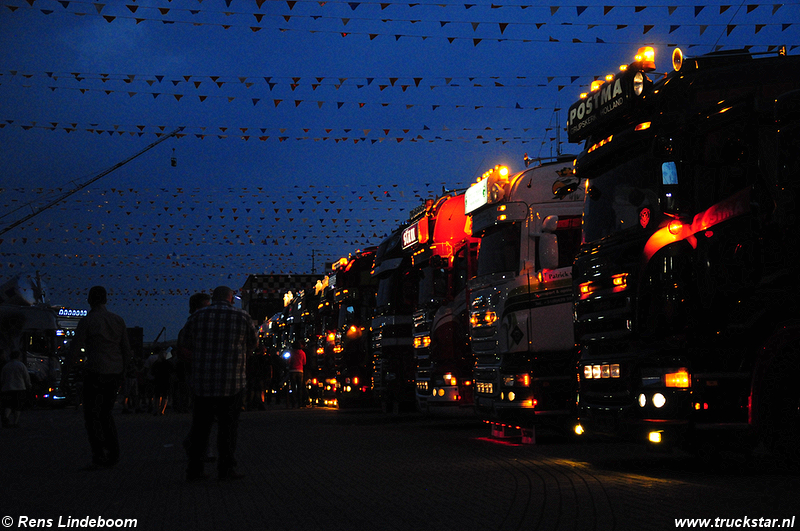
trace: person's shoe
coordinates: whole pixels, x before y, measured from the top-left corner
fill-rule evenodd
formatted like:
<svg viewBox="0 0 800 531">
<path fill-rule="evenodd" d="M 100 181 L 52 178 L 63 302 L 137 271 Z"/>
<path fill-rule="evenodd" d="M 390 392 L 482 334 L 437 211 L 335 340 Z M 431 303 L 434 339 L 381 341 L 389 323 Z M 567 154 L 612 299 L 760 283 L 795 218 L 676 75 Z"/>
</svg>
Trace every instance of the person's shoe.
<svg viewBox="0 0 800 531">
<path fill-rule="evenodd" d="M 82 468 L 83 471 L 89 471 L 106 470 L 112 468 L 116 465 L 117 461 L 112 462 L 110 461 L 93 461 L 88 465 Z"/>
<path fill-rule="evenodd" d="M 219 472 L 218 476 L 218 480 L 221 481 L 236 480 L 244 478 L 246 474 L 239 473 L 234 470 L 236 469 L 230 469 L 223 472 Z"/>
<path fill-rule="evenodd" d="M 186 481 L 189 482 L 196 482 L 203 481 L 209 478 L 209 474 L 203 473 L 187 473 L 186 477 Z"/>
</svg>

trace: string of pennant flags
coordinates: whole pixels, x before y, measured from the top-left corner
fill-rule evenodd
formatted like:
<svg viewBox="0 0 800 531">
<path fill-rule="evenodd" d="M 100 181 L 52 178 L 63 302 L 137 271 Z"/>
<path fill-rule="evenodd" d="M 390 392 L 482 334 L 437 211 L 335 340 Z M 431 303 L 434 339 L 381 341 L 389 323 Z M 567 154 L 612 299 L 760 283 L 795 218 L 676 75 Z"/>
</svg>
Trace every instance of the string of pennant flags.
<svg viewBox="0 0 800 531">
<path fill-rule="evenodd" d="M 376 245 L 407 216 L 409 210 L 448 185 L 444 181 L 423 186 L 383 185 L 379 184 L 354 186 L 312 185 L 279 189 L 273 186 L 208 190 L 198 188 L 120 189 L 94 190 L 59 208 L 65 218 L 85 220 L 27 227 L 11 238 L 0 239 L 1 249 L 16 248 L 17 252 L 0 252 L 0 275 L 7 276 L 23 270 L 46 270 L 58 262 L 58 277 L 65 285 L 59 287 L 59 294 L 83 298 L 85 278 L 90 275 L 94 282 L 133 283 L 132 287 L 115 295 L 118 301 L 151 307 L 175 303 L 175 297 L 189 295 L 198 290 L 198 282 L 207 282 L 211 287 L 244 271 L 290 272 L 307 269 L 306 245 L 334 261 L 342 245 L 355 249 Z M 13 188 L 2 191 L 4 211 L 17 202 L 17 196 L 28 196 L 32 193 L 44 197 L 61 192 L 60 188 Z M 126 216 L 111 218 L 122 222 L 110 224 L 107 215 L 120 211 Z M 195 275 L 185 276 L 184 270 L 197 271 Z"/>
<path fill-rule="evenodd" d="M 186 298 L 196 291 L 224 283 L 238 289 L 245 274 L 308 272 L 311 248 L 327 261 L 339 258 L 341 251 L 377 245 L 426 199 L 440 194 L 444 188 L 467 185 L 471 178 L 454 176 L 450 182 L 343 185 L 307 184 L 293 187 L 267 171 L 255 177 L 264 187 L 236 188 L 132 188 L 90 189 L 0 238 L 0 278 L 38 270 L 57 280 L 59 297 L 84 302 L 88 282 L 107 284 L 114 304 L 127 304 L 151 311 L 178 308 L 184 314 Z M 129 1 L 116 3 L 79 0 L 0 0 L 1 15 L 31 24 L 80 16 L 108 28 L 207 28 L 210 36 L 230 35 L 242 41 L 260 44 L 281 35 L 324 35 L 331 42 L 401 41 L 433 39 L 469 49 L 503 43 L 580 44 L 642 44 L 680 41 L 684 50 L 697 46 L 730 47 L 770 51 L 785 43 L 790 51 L 799 46 L 800 2 L 701 5 L 685 2 L 610 5 L 456 2 L 398 2 L 330 0 Z M 207 117 L 198 116 L 175 137 L 258 142 L 319 141 L 365 145 L 389 142 L 547 143 L 553 128 L 517 126 L 486 119 L 490 126 L 463 127 L 461 111 L 471 114 L 469 124 L 480 123 L 484 109 L 504 119 L 554 111 L 535 96 L 516 102 L 514 89 L 536 96 L 543 87 L 551 95 L 566 88 L 588 85 L 595 75 L 578 75 L 478 76 L 459 75 L 337 76 L 254 75 L 115 72 L 8 69 L 8 59 L 0 75 L 0 89 L 35 98 L 54 92 L 74 103 L 158 101 L 158 107 L 178 111 L 198 102 L 221 103 L 214 109 L 257 109 L 241 123 L 202 123 Z M 18 130 L 133 137 L 168 135 L 173 118 L 106 118 L 57 112 L 30 104 L 24 113 L 10 112 L 0 119 L 0 133 Z M 59 194 L 61 188 L 3 188 L 0 182 L 0 224 L 8 211 L 30 207 L 27 202 Z M 340 111 L 360 127 L 344 127 L 331 115 L 302 124 L 297 112 L 309 109 Z M 359 108 L 389 110 L 393 118 L 370 128 Z M 509 97 L 470 103 L 473 95 L 490 93 Z"/>
<path fill-rule="evenodd" d="M 277 107 L 284 103 L 298 107 L 304 104 L 310 104 L 320 108 L 326 105 L 335 105 L 338 110 L 346 105 L 360 108 L 371 107 L 396 107 L 408 109 L 416 107 L 430 107 L 433 111 L 444 107 L 456 109 L 465 108 L 525 109 L 520 103 L 515 101 L 513 105 L 470 105 L 463 103 L 441 103 L 421 104 L 397 102 L 373 102 L 350 100 L 320 100 L 273 98 L 268 99 L 262 98 L 238 98 L 255 107 L 263 102 Z M 172 98 L 177 102 L 181 102 L 186 97 L 193 100 L 195 98 L 184 93 L 177 93 L 138 91 L 123 91 L 84 87 L 80 88 L 63 86 L 61 87 L 52 86 L 48 87 L 53 93 L 57 90 L 70 91 L 76 91 L 82 94 L 93 93 L 101 93 L 107 96 L 116 95 L 126 95 L 130 98 L 137 96 L 149 96 L 155 99 L 159 97 Z M 231 103 L 237 100 L 236 96 L 199 95 L 196 100 L 203 103 L 210 99 Z M 527 110 L 541 110 L 543 107 L 528 107 Z M 560 86 L 559 91 L 567 85 Z"/>
<path fill-rule="evenodd" d="M 598 76 L 577 75 L 491 76 L 398 76 L 370 77 L 306 76 L 223 75 L 115 73 L 35 71 L 6 70 L 0 72 L 0 84 L 17 79 L 23 82 L 33 80 L 73 81 L 77 83 L 99 81 L 105 84 L 110 82 L 121 83 L 130 86 L 143 83 L 150 87 L 163 84 L 199 89 L 210 84 L 222 89 L 237 85 L 249 89 L 265 85 L 271 92 L 276 88 L 290 88 L 293 93 L 299 88 L 311 88 L 312 92 L 320 88 L 332 87 L 337 91 L 343 88 L 367 89 L 376 87 L 380 92 L 397 87 L 404 93 L 409 89 L 422 88 L 436 89 L 449 88 L 527 88 L 547 86 L 556 81 L 570 85 L 582 79 L 594 80 Z"/>
<path fill-rule="evenodd" d="M 492 142 L 504 143 L 514 141 L 522 143 L 539 142 L 544 143 L 554 139 L 550 137 L 531 136 L 527 133 L 532 128 L 523 128 L 522 132 L 510 133 L 513 128 L 507 127 L 461 128 L 454 130 L 446 128 L 436 131 L 424 125 L 417 128 L 385 128 L 374 132 L 380 136 L 375 137 L 372 129 L 355 130 L 348 128 L 327 128 L 313 132 L 309 127 L 290 135 L 285 134 L 290 128 L 235 128 L 219 127 L 219 132 L 211 132 L 205 127 L 194 128 L 202 132 L 175 134 L 179 138 L 191 136 L 202 140 L 206 138 L 250 140 L 266 142 L 271 139 L 280 143 L 288 140 L 301 141 L 318 141 L 378 143 L 388 141 L 401 142 L 407 140 L 411 142 L 465 141 Z M 6 120 L 0 123 L 0 131 L 7 126 L 19 127 L 24 130 L 39 129 L 51 131 L 62 130 L 68 133 L 79 131 L 101 135 L 120 136 L 125 135 L 141 137 L 147 134 L 164 135 L 163 129 L 158 131 L 139 129 L 128 129 L 118 126 L 108 126 L 104 128 L 97 126 L 78 127 L 75 123 L 62 125 L 57 122 L 40 123 L 36 122 L 18 123 L 14 120 Z M 270 130 L 275 134 L 266 134 Z M 247 133 L 252 129 L 252 134 Z"/>
<path fill-rule="evenodd" d="M 384 2 L 341 0 L 256 0 L 255 4 L 260 10 L 266 2 L 269 6 L 286 4 L 291 11 L 297 4 L 312 4 L 320 6 L 347 6 L 352 12 L 363 6 L 378 6 L 382 10 L 395 6 L 410 7 L 436 7 L 445 8 L 456 7 L 468 10 L 476 7 L 481 8 L 500 9 L 505 8 L 536 9 L 548 12 L 551 17 L 564 10 L 575 11 L 576 16 L 580 16 L 588 10 L 602 9 L 604 17 L 614 10 L 619 11 L 633 9 L 635 13 L 666 9 L 668 15 L 673 15 L 678 9 L 692 9 L 696 18 L 707 9 L 717 11 L 721 16 L 738 4 L 699 4 L 695 2 L 683 3 L 677 2 L 640 4 L 616 3 L 612 5 L 564 4 L 556 5 L 544 4 L 492 2 L 488 4 L 438 1 L 434 2 Z M 225 0 L 227 11 L 211 10 L 202 5 L 202 0 L 197 0 L 197 8 L 168 7 L 137 4 L 133 1 L 122 5 L 134 14 L 140 11 L 155 10 L 165 16 L 172 12 L 185 12 L 192 15 L 207 13 L 229 17 L 239 15 L 253 16 L 259 22 L 265 14 L 249 11 L 231 11 L 232 0 Z M 63 9 L 78 6 L 88 10 L 77 14 L 87 14 L 95 11 L 100 14 L 109 7 L 108 3 L 73 0 L 21 0 L 8 6 L 13 11 L 25 4 L 31 7 L 47 4 L 59 4 Z M 773 15 L 783 8 L 789 6 L 796 6 L 799 2 L 763 3 L 752 2 L 746 5 L 746 14 L 769 9 Z"/>
<path fill-rule="evenodd" d="M 757 23 L 669 24 L 590 23 L 585 25 L 572 22 L 557 23 L 516 21 L 502 22 L 408 19 L 377 19 L 312 15 L 278 15 L 252 14 L 260 21 L 267 16 L 289 23 L 292 18 L 308 18 L 314 20 L 331 20 L 341 21 L 344 30 L 280 27 L 270 27 L 259 25 L 235 24 L 224 24 L 216 22 L 197 22 L 117 15 L 101 15 L 107 4 L 91 3 L 82 3 L 94 6 L 97 12 L 95 16 L 101 16 L 109 23 L 122 20 L 133 20 L 136 24 L 153 21 L 171 24 L 189 24 L 195 26 L 215 26 L 227 29 L 238 27 L 245 28 L 255 33 L 265 29 L 270 29 L 285 32 L 297 31 L 334 34 L 344 37 L 360 35 L 373 40 L 380 36 L 389 36 L 397 40 L 404 38 L 420 38 L 424 40 L 436 36 L 431 34 L 358 31 L 349 31 L 345 28 L 352 20 L 387 23 L 402 22 L 414 25 L 423 22 L 438 23 L 440 28 L 461 24 L 471 26 L 474 33 L 481 26 L 497 26 L 502 38 L 466 36 L 445 36 L 449 43 L 466 39 L 476 46 L 484 41 L 510 42 L 591 43 L 621 44 L 623 41 L 604 39 L 598 36 L 593 39 L 579 38 L 572 36 L 559 37 L 550 33 L 528 38 L 506 37 L 505 32 L 508 26 L 524 26 L 528 31 L 535 28 L 537 32 L 544 30 L 551 31 L 552 25 L 570 33 L 577 28 L 589 30 L 605 29 L 634 31 L 641 29 L 640 35 L 655 33 L 670 35 L 679 30 L 689 28 L 698 31 L 697 37 L 703 36 L 709 28 L 725 32 L 728 37 L 738 28 L 752 28 L 752 36 L 757 35 L 766 28 L 780 28 L 781 34 L 793 26 L 793 22 L 771 23 L 761 22 Z M 785 4 L 772 4 L 772 17 L 778 13 Z M 580 16 L 590 6 L 576 6 L 576 16 Z M 694 6 L 696 18 L 708 6 Z M 747 14 L 757 10 L 758 4 L 747 5 Z M 604 16 L 608 15 L 615 6 L 604 6 Z M 92 11 L 82 12 L 63 12 L 86 16 L 91 15 Z M 170 12 L 171 8 L 150 8 L 159 10 L 162 15 Z M 12 11 L 20 10 L 21 5 L 5 5 Z M 677 12 L 677 6 L 668 6 L 668 15 Z M 647 6 L 633 6 L 637 13 L 643 12 Z M 719 6 L 720 15 L 726 12 L 731 6 Z M 686 43 L 687 48 L 705 44 L 697 42 Z M 42 9 L 42 13 L 48 15 L 58 11 Z M 128 5 L 135 12 L 144 6 Z M 550 6 L 551 16 L 559 11 L 554 6 Z M 58 2 L 66 9 L 72 2 Z M 288 4 L 291 10 L 297 2 L 289 1 Z M 28 0 L 32 10 L 35 0 Z M 234 12 L 223 12 L 227 16 L 233 16 Z M 738 46 L 757 46 L 744 43 Z M 201 10 L 188 10 L 194 14 Z M 769 46 L 780 46 L 779 42 Z"/>
</svg>

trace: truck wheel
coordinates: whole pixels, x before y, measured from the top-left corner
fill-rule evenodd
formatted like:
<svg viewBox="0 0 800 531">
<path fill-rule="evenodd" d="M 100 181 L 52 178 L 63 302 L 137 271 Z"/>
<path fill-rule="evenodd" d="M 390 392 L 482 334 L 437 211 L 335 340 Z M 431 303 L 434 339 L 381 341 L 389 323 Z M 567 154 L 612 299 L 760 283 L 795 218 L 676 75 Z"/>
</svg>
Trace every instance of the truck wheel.
<svg viewBox="0 0 800 531">
<path fill-rule="evenodd" d="M 759 388 L 757 416 L 760 440 L 778 462 L 780 466 L 796 470 L 800 469 L 800 446 L 797 441 L 800 436 L 800 391 L 792 377 L 800 360 L 800 351 L 797 347 L 785 346 L 777 352 L 764 371 Z"/>
</svg>

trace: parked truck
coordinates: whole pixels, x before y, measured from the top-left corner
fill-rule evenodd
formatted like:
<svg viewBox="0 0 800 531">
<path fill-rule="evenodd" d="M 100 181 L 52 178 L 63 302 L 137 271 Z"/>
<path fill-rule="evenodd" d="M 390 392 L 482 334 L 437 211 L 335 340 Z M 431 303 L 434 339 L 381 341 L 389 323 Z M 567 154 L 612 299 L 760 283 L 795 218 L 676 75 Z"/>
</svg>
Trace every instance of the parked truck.
<svg viewBox="0 0 800 531">
<path fill-rule="evenodd" d="M 377 249 L 371 274 L 377 284 L 376 302 L 371 323 L 371 344 L 373 360 L 373 378 L 372 382 L 375 398 L 384 412 L 397 414 L 400 410 L 415 407 L 414 382 L 415 367 L 412 340 L 412 314 L 417 295 L 417 280 L 411 271 L 411 258 L 403 249 L 403 235 L 409 223 L 403 223 L 381 242 Z"/>
<path fill-rule="evenodd" d="M 681 446 L 693 451 L 731 447 L 748 450 L 758 446 L 797 465 L 800 445 L 800 391 L 794 376 L 800 361 L 798 217 L 800 181 L 800 56 L 788 56 L 783 48 L 762 55 L 736 50 L 686 58 L 677 47 L 673 52 L 673 71 L 656 75 L 654 49 L 645 46 L 619 73 L 608 76 L 569 108 L 569 141 L 586 143 L 576 162 L 576 175 L 585 185 L 582 246 L 573 268 L 575 328 L 580 350 L 577 432 L 625 436 L 657 446 Z"/>
<path fill-rule="evenodd" d="M 417 296 L 413 314 L 413 343 L 416 366 L 416 401 L 420 410 L 427 413 L 441 412 L 474 414 L 473 383 L 474 360 L 470 346 L 468 299 L 467 281 L 475 275 L 480 240 L 472 236 L 464 208 L 464 194 L 448 194 L 427 203 L 419 218 L 403 232 L 403 246 L 411 261 L 409 274 L 415 279 Z"/>
<path fill-rule="evenodd" d="M 561 157 L 511 175 L 506 166 L 496 166 L 465 192 L 465 210 L 471 219 L 472 233 L 481 239 L 476 278 L 469 281 L 471 340 L 475 361 L 475 407 L 482 419 L 492 425 L 492 432 L 497 436 L 518 435 L 534 441 L 536 426 L 545 423 L 563 429 L 574 412 L 575 380 L 574 369 L 577 361 L 572 320 L 572 262 L 580 244 L 580 222 L 583 187 L 574 176 L 571 157 Z"/>
</svg>

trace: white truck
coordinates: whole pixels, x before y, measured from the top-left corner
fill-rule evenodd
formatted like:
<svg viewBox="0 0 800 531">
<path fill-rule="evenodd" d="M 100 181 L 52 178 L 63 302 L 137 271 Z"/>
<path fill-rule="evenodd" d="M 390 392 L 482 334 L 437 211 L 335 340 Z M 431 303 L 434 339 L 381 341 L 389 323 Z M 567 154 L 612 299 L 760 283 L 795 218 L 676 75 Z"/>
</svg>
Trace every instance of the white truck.
<svg viewBox="0 0 800 531">
<path fill-rule="evenodd" d="M 571 158 L 561 157 L 511 175 L 506 167 L 497 166 L 486 174 L 465 193 L 465 211 L 472 219 L 472 234 L 481 238 L 477 275 L 469 283 L 471 344 L 476 363 L 474 373 L 475 408 L 482 419 L 491 425 L 494 436 L 521 436 L 533 442 L 535 426 L 549 421 L 566 426 L 574 411 L 576 350 L 573 331 L 571 266 L 580 244 L 583 186 L 574 178 Z"/>
</svg>

